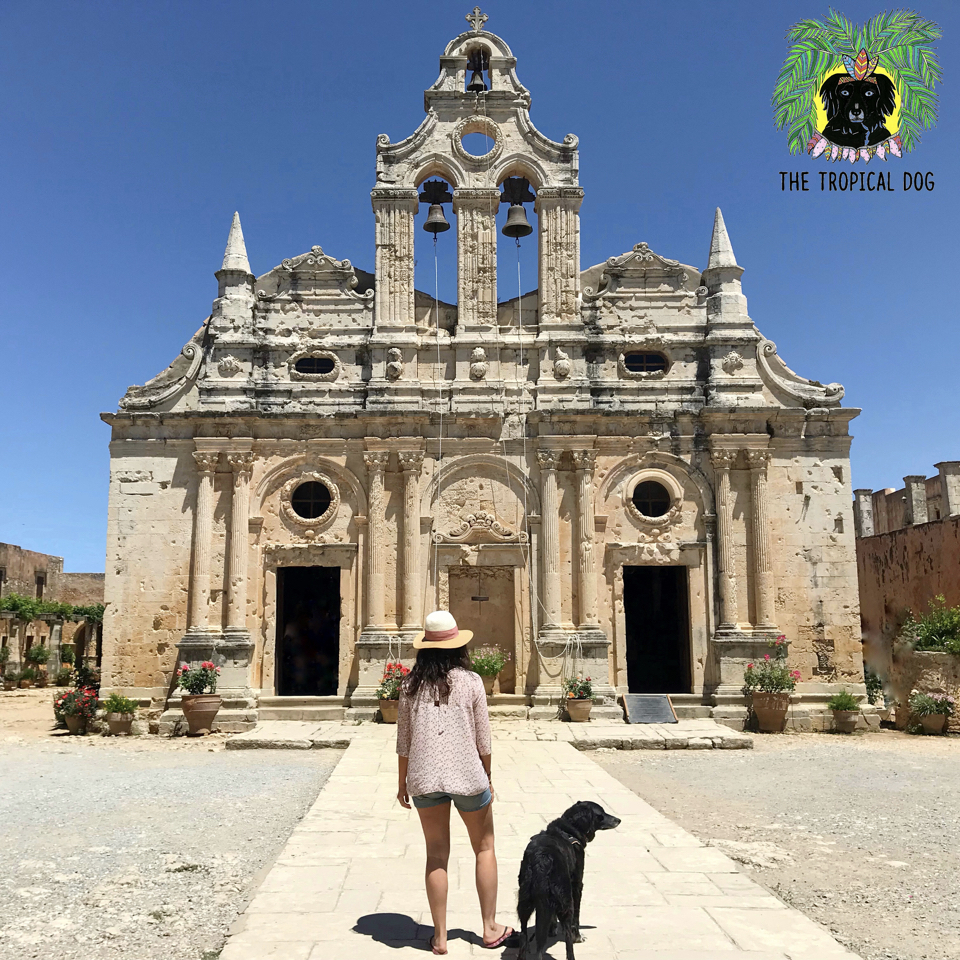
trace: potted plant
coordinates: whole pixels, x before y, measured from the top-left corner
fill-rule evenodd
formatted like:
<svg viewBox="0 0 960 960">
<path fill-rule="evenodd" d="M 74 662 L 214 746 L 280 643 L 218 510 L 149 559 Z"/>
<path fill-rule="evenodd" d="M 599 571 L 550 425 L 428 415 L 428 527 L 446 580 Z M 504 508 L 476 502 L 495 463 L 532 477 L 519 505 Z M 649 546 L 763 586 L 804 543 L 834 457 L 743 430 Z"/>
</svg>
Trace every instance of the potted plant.
<svg viewBox="0 0 960 960">
<path fill-rule="evenodd" d="M 90 689 L 78 688 L 65 692 L 54 700 L 54 710 L 55 718 L 64 722 L 70 734 L 85 734 L 88 723 L 95 718 L 99 703 L 96 693 Z"/>
<path fill-rule="evenodd" d="M 221 669 L 209 661 L 204 661 L 197 667 L 192 668 L 186 663 L 181 664 L 176 678 L 178 687 L 184 692 L 181 696 L 181 706 L 188 725 L 189 734 L 195 736 L 211 734 L 214 720 L 222 702 L 221 698 L 216 692 L 217 680 Z"/>
<path fill-rule="evenodd" d="M 75 648 L 72 644 L 63 644 L 60 649 L 60 656 L 61 664 L 67 666 L 72 666 L 75 662 L 76 655 Z"/>
<path fill-rule="evenodd" d="M 392 724 L 397 722 L 399 696 L 402 683 L 410 671 L 400 662 L 388 662 L 385 667 L 381 682 L 376 692 L 379 703 L 381 718 L 382 722 Z"/>
<path fill-rule="evenodd" d="M 63 666 L 58 672 L 56 676 L 56 685 L 59 687 L 69 686 L 70 684 L 73 673 L 72 669 L 68 666 Z"/>
<path fill-rule="evenodd" d="M 3 677 L 3 689 L 6 691 L 10 691 L 16 689 L 18 685 L 18 673 L 14 668 L 10 667 L 5 670 Z"/>
<path fill-rule="evenodd" d="M 765 654 L 762 662 L 748 664 L 744 677 L 744 691 L 751 696 L 752 708 L 757 720 L 759 730 L 763 732 L 782 732 L 790 702 L 790 696 L 801 676 L 800 672 L 787 668 L 787 645 L 785 636 L 781 635 L 769 645 L 774 649 L 773 656 Z"/>
<path fill-rule="evenodd" d="M 50 658 L 49 649 L 42 644 L 34 644 L 25 654 L 25 658 L 28 662 L 33 664 L 36 675 L 37 687 L 46 687 L 47 683 L 47 665 Z"/>
<path fill-rule="evenodd" d="M 827 706 L 833 712 L 835 729 L 842 733 L 854 733 L 858 722 L 860 713 L 859 702 L 852 694 L 845 690 L 831 697 L 828 701 Z"/>
<path fill-rule="evenodd" d="M 19 672 L 19 688 L 28 689 L 32 687 L 36 678 L 36 670 L 32 667 L 27 667 Z"/>
<path fill-rule="evenodd" d="M 0 648 L 0 674 L 5 674 L 10 657 L 10 650 L 8 646 L 5 645 Z"/>
<path fill-rule="evenodd" d="M 486 694 L 492 696 L 494 684 L 498 675 L 510 659 L 510 655 L 497 648 L 481 648 L 471 652 L 470 659 L 472 669 L 481 676 Z"/>
<path fill-rule="evenodd" d="M 111 735 L 129 735 L 132 731 L 132 726 L 137 708 L 137 702 L 114 692 L 101 705 L 106 715 Z"/>
<path fill-rule="evenodd" d="M 593 695 L 591 678 L 570 677 L 563 680 L 563 689 L 565 696 L 564 702 L 571 722 L 589 722 Z"/>
<path fill-rule="evenodd" d="M 937 693 L 925 694 L 914 690 L 911 694 L 908 702 L 912 714 L 919 718 L 925 733 L 930 734 L 943 734 L 947 718 L 953 714 L 956 702 L 952 696 Z"/>
</svg>

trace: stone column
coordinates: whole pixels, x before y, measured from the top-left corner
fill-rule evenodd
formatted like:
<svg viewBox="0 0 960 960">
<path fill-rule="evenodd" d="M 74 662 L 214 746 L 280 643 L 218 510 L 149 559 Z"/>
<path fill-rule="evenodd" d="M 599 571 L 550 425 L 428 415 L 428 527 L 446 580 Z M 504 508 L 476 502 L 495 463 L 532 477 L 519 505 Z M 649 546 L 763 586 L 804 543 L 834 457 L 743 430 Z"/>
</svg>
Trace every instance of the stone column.
<svg viewBox="0 0 960 960">
<path fill-rule="evenodd" d="M 382 631 L 385 627 L 385 552 L 384 533 L 385 517 L 384 474 L 388 458 L 387 451 L 364 452 L 364 459 L 368 472 L 368 527 L 367 596 L 368 628 Z"/>
<path fill-rule="evenodd" d="M 497 245 L 496 216 L 500 200 L 499 191 L 495 188 L 460 188 L 454 191 L 453 209 L 458 218 L 458 327 L 465 330 L 494 327 L 497 323 L 496 249 Z"/>
<path fill-rule="evenodd" d="M 928 522 L 928 515 L 926 489 L 926 478 L 923 474 L 903 477 L 906 496 L 906 502 L 904 514 L 904 522 L 906 526 L 923 524 Z"/>
<path fill-rule="evenodd" d="M 579 209 L 584 195 L 581 187 L 542 187 L 537 195 L 536 208 L 539 224 L 539 324 L 571 323 L 577 321 L 577 304 L 580 292 Z"/>
<path fill-rule="evenodd" d="M 599 624 L 597 605 L 597 577 L 594 541 L 594 516 L 592 478 L 597 453 L 592 450 L 573 451 L 572 457 L 576 470 L 578 489 L 578 501 L 577 554 L 579 581 L 578 590 L 580 601 L 580 628 L 597 628 Z"/>
<path fill-rule="evenodd" d="M 420 519 L 419 482 L 424 455 L 423 451 L 400 451 L 399 458 L 403 474 L 404 516 L 403 521 L 403 598 L 402 631 L 414 631 L 420 629 L 422 622 L 422 583 L 420 559 Z"/>
<path fill-rule="evenodd" d="M 556 472 L 560 458 L 560 451 L 542 450 L 536 453 L 541 470 L 542 490 L 542 535 L 541 552 L 543 560 L 543 594 L 544 620 L 540 629 L 559 629 L 561 615 L 559 525 L 559 496 Z"/>
<path fill-rule="evenodd" d="M 935 464 L 939 472 L 941 495 L 941 513 L 943 518 L 960 515 L 960 461 L 946 461 Z"/>
<path fill-rule="evenodd" d="M 228 621 L 226 631 L 234 636 L 247 635 L 246 606 L 248 587 L 249 520 L 249 484 L 252 470 L 253 454 L 248 452 L 228 453 L 227 459 L 232 471 L 232 480 L 230 546 L 227 574 L 228 604 Z"/>
<path fill-rule="evenodd" d="M 198 451 L 193 454 L 199 473 L 193 528 L 193 553 L 190 582 L 188 622 L 188 633 L 205 633 L 209 631 L 208 617 L 210 578 L 213 493 L 214 476 L 219 457 L 219 453 Z"/>
<path fill-rule="evenodd" d="M 753 520 L 752 526 L 753 564 L 753 578 L 756 613 L 758 627 L 771 628 L 775 627 L 775 617 L 772 575 L 770 566 L 766 484 L 767 478 L 767 471 L 770 455 L 767 450 L 747 450 L 746 454 L 750 468 L 752 491 Z"/>
<path fill-rule="evenodd" d="M 375 261 L 376 293 L 374 304 L 376 329 L 414 327 L 414 217 L 418 209 L 418 194 L 415 189 L 390 187 L 376 187 L 371 194 L 376 227 L 375 241 L 376 247 Z"/>
<path fill-rule="evenodd" d="M 873 536 L 875 532 L 873 505 L 873 494 L 872 490 L 865 488 L 854 490 L 854 510 L 855 532 L 857 538 L 861 538 Z"/>
<path fill-rule="evenodd" d="M 715 489 L 717 534 L 719 551 L 718 564 L 720 603 L 720 629 L 735 629 L 738 623 L 737 594 L 732 538 L 732 507 L 730 477 L 730 470 L 736 460 L 737 450 L 714 450 L 711 455 L 716 477 Z"/>
</svg>

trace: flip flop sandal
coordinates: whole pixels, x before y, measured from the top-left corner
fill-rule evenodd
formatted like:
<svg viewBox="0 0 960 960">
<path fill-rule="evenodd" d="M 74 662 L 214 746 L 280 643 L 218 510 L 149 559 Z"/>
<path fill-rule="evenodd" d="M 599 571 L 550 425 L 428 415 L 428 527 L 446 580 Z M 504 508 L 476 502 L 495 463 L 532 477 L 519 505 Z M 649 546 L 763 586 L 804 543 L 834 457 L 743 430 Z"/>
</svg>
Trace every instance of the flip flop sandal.
<svg viewBox="0 0 960 960">
<path fill-rule="evenodd" d="M 495 941 L 489 943 L 482 940 L 482 946 L 486 949 L 495 949 L 501 946 L 512 936 L 514 936 L 515 932 L 513 928 L 505 925 L 503 934 Z"/>
<path fill-rule="evenodd" d="M 432 934 L 428 942 L 433 954 L 436 955 L 447 955 L 448 951 L 446 950 L 441 950 L 435 946 L 433 940 Z"/>
</svg>

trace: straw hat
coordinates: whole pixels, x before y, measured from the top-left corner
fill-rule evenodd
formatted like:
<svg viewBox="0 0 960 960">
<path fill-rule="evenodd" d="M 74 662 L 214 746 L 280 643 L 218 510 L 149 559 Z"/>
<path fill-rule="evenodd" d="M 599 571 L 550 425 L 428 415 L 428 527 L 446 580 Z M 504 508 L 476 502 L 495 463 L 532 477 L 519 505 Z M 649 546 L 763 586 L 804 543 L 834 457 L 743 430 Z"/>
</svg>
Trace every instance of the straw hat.
<svg viewBox="0 0 960 960">
<path fill-rule="evenodd" d="M 471 639 L 474 632 L 459 629 L 453 616 L 447 611 L 440 610 L 428 614 L 425 620 L 425 630 L 417 635 L 412 642 L 415 649 L 450 649 L 465 646 Z"/>
</svg>

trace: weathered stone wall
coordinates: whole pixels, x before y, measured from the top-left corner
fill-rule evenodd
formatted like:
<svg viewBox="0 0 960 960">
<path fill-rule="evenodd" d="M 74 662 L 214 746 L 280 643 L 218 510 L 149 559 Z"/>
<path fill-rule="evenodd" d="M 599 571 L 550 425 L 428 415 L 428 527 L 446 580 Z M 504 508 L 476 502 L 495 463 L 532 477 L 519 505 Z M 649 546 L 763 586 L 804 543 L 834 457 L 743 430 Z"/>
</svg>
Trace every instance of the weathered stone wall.
<svg viewBox="0 0 960 960">
<path fill-rule="evenodd" d="M 942 594 L 950 606 L 960 605 L 960 517 L 955 516 L 859 539 L 855 542 L 862 623 L 868 644 L 891 641 L 908 610 L 919 616 L 927 611 L 929 601 Z"/>
<path fill-rule="evenodd" d="M 960 705 L 960 658 L 953 654 L 928 651 L 915 651 L 901 644 L 896 644 L 888 648 L 889 654 L 883 669 L 886 694 L 897 701 L 896 720 L 897 726 L 903 730 L 910 720 L 910 712 L 907 704 L 910 693 L 914 690 L 924 693 L 951 694 Z M 960 733 L 960 711 L 948 720 L 948 732 Z"/>
</svg>

